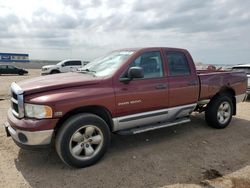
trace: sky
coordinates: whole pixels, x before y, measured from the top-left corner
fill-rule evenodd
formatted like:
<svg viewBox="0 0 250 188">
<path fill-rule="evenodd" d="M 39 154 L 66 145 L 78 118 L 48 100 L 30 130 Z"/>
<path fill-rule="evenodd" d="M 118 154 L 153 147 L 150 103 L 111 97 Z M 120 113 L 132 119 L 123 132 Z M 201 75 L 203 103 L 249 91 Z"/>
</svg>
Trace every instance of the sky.
<svg viewBox="0 0 250 188">
<path fill-rule="evenodd" d="M 85 60 L 91 60 L 105 54 L 110 51 L 117 49 L 132 47 L 176 47 L 188 49 L 196 62 L 202 62 L 208 64 L 229 64 L 250 63 L 250 1 L 242 0 L 212 0 L 208 1 L 200 0 L 139 0 L 48 0 L 0 0 L 0 52 L 30 53 L 30 59 L 56 60 L 74 58 L 79 58 Z"/>
</svg>

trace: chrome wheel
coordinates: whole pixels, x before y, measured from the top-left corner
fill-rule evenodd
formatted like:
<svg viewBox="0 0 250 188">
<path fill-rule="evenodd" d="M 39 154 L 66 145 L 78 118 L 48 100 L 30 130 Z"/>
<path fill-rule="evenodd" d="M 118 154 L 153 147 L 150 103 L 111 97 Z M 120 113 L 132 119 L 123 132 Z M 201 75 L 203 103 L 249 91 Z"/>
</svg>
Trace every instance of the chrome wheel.
<svg viewBox="0 0 250 188">
<path fill-rule="evenodd" d="M 69 143 L 70 151 L 72 155 L 76 158 L 80 160 L 87 160 L 92 158 L 97 155 L 100 150 L 101 150 L 103 143 L 103 135 L 100 129 L 97 127 L 93 125 L 85 125 L 78 129 L 72 136 Z"/>
<path fill-rule="evenodd" d="M 229 120 L 231 116 L 231 107 L 229 103 L 230 102 L 225 101 L 221 103 L 218 109 L 217 116 L 217 118 L 220 124 L 224 124 L 227 123 L 228 119 Z"/>
</svg>

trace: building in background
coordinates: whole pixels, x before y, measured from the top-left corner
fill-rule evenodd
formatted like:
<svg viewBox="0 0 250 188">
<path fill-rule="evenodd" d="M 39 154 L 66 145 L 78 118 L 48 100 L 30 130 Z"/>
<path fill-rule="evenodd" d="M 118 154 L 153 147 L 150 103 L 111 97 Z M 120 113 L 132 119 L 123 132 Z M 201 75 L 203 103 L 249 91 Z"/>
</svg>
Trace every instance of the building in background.
<svg viewBox="0 0 250 188">
<path fill-rule="evenodd" d="M 0 53 L 0 62 L 29 62 L 29 55 L 27 54 L 10 53 Z"/>
</svg>

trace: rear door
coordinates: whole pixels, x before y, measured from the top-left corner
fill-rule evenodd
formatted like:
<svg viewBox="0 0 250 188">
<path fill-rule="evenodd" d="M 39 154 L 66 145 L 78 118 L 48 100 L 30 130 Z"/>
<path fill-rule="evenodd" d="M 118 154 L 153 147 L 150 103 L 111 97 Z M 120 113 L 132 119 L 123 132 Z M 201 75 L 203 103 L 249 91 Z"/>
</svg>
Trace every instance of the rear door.
<svg viewBox="0 0 250 188">
<path fill-rule="evenodd" d="M 6 65 L 0 65 L 0 74 L 4 74 L 6 67 Z"/>
<path fill-rule="evenodd" d="M 199 93 L 199 85 L 198 78 L 196 72 L 196 70 L 192 61 L 192 58 L 187 53 L 180 51 L 167 51 L 166 49 L 165 54 L 167 62 L 167 63 L 169 94 L 169 107 L 174 107 L 184 105 L 193 104 L 197 102 Z"/>
<path fill-rule="evenodd" d="M 71 61 L 71 71 L 77 71 L 77 69 L 82 67 L 82 62 L 80 61 L 75 60 L 77 61 Z"/>
</svg>

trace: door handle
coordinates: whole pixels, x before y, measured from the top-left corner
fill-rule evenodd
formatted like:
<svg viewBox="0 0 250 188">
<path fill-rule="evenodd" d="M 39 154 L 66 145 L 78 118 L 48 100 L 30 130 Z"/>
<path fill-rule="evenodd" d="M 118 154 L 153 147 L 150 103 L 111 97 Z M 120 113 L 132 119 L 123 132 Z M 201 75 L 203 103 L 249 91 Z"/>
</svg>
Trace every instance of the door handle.
<svg viewBox="0 0 250 188">
<path fill-rule="evenodd" d="M 165 84 L 160 84 L 158 85 L 157 86 L 156 84 L 155 89 L 166 89 L 167 87 L 167 85 Z"/>
</svg>

